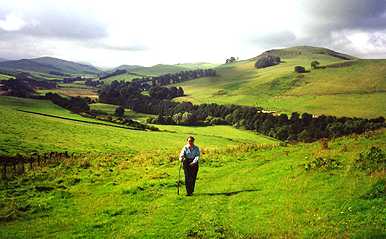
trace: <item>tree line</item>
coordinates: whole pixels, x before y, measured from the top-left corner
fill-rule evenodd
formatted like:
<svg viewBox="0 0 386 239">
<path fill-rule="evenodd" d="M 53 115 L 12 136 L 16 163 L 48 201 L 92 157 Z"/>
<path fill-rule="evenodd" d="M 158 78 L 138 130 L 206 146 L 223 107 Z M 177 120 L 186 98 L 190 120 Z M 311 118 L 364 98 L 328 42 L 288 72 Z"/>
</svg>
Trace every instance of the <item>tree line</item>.
<svg viewBox="0 0 386 239">
<path fill-rule="evenodd" d="M 161 86 L 178 83 L 185 81 L 194 79 L 202 77 L 209 77 L 216 76 L 216 70 L 212 69 L 199 69 L 195 70 L 183 71 L 172 74 L 165 74 L 160 76 L 148 77 L 136 78 L 131 81 L 131 84 L 135 85 L 137 87 L 142 90 L 148 90 L 152 87 L 157 86 Z M 105 79 L 106 77 L 102 78 L 102 77 L 99 79 Z"/>
<path fill-rule="evenodd" d="M 198 105 L 194 105 L 190 102 L 174 102 L 167 98 L 158 98 L 151 94 L 149 96 L 141 94 L 141 90 L 129 83 L 121 82 L 113 82 L 112 84 L 103 88 L 99 93 L 99 100 L 104 103 L 116 104 L 133 110 L 137 112 L 157 115 L 158 116 L 149 120 L 149 123 L 187 125 L 199 125 L 226 124 L 255 131 L 281 140 L 310 142 L 323 138 L 328 138 L 337 137 L 354 133 L 362 133 L 366 131 L 380 128 L 385 126 L 385 119 L 381 117 L 370 119 L 343 117 L 327 116 L 323 115 L 319 116 L 314 116 L 308 113 L 300 114 L 294 111 L 289 117 L 285 114 L 275 115 L 276 114 L 262 112 L 261 108 L 237 105 L 202 104 Z"/>
<path fill-rule="evenodd" d="M 26 73 L 20 73 L 15 75 L 15 79 L 5 80 L 0 81 L 0 82 L 4 87 L 4 91 L 6 91 L 6 95 L 20 97 L 30 97 L 36 94 L 35 89 L 53 89 L 57 88 L 57 86 L 56 82 L 50 81 L 37 80 L 33 78 L 30 74 Z"/>
</svg>

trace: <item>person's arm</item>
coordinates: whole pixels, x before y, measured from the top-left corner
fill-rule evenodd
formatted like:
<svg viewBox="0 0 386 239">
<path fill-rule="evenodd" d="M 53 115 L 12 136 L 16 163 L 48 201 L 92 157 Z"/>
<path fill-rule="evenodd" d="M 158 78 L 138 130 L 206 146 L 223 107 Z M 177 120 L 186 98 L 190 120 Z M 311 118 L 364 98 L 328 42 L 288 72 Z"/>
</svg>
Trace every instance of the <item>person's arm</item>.
<svg viewBox="0 0 386 239">
<path fill-rule="evenodd" d="M 198 147 L 196 149 L 196 155 L 191 164 L 198 164 L 199 159 L 200 155 L 200 151 Z"/>
<path fill-rule="evenodd" d="M 183 147 L 180 153 L 179 158 L 179 159 L 182 163 L 185 158 L 185 147 Z"/>
</svg>

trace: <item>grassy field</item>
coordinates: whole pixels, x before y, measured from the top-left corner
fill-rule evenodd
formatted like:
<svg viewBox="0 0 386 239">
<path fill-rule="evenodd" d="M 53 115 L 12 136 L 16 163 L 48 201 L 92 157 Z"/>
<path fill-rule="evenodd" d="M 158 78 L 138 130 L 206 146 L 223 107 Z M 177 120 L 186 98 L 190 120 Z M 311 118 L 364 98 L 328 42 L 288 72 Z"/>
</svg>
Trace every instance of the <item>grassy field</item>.
<svg viewBox="0 0 386 239">
<path fill-rule="evenodd" d="M 359 153 L 375 146 L 385 149 L 386 131 L 380 131 L 366 136 L 340 138 L 329 143 L 329 149 L 321 149 L 319 143 L 294 145 L 285 147 L 274 147 L 270 149 L 258 147 L 248 148 L 241 146 L 227 146 L 215 151 L 208 151 L 202 156 L 195 194 L 191 197 L 184 197 L 184 187 L 181 195 L 176 195 L 176 183 L 178 175 L 178 165 L 177 161 L 167 162 L 153 161 L 139 167 L 131 158 L 126 160 L 102 157 L 96 158 L 90 157 L 82 159 L 90 163 L 90 167 L 84 168 L 80 162 L 66 161 L 56 166 L 42 168 L 2 185 L 0 193 L 1 215 L 12 215 L 9 220 L 0 223 L 1 238 L 50 237 L 70 238 L 76 237 L 151 238 L 380 238 L 386 237 L 385 222 L 385 195 L 376 185 L 385 185 L 384 172 L 368 174 L 352 167 Z M 319 169 L 306 171 L 303 165 L 317 157 L 331 157 L 338 160 L 341 164 L 339 168 L 328 170 Z M 38 188 L 49 188 L 45 192 Z M 200 140 L 200 145 L 206 145 Z"/>
<path fill-rule="evenodd" d="M 1 74 L 0 75 L 0 80 L 6 80 L 14 78 L 15 77 L 7 75 Z"/>
<path fill-rule="evenodd" d="M 203 69 L 213 68 L 219 65 L 218 64 L 206 63 L 179 63 L 181 64 L 170 65 L 160 64 L 149 67 L 140 67 L 130 70 L 130 72 L 125 74 L 116 75 L 105 79 L 104 82 L 109 84 L 113 81 L 130 81 L 136 78 L 140 78 L 143 76 L 156 76 L 175 73 L 188 70 Z"/>
<path fill-rule="evenodd" d="M 307 112 L 315 114 L 332 114 L 342 116 L 375 117 L 386 114 L 386 109 L 383 103 L 386 99 L 386 60 L 353 60 L 351 65 L 336 68 L 310 69 L 310 61 L 317 60 L 323 65 L 327 65 L 342 62 L 339 58 L 324 54 L 320 54 L 302 48 L 295 48 L 303 53 L 299 55 L 282 54 L 282 64 L 271 67 L 260 69 L 255 69 L 253 59 L 217 67 L 218 77 L 201 78 L 177 84 L 183 87 L 187 96 L 178 98 L 179 101 L 190 101 L 194 103 L 201 103 L 214 102 L 222 104 L 237 104 L 257 106 L 281 112 Z M 293 73 L 295 65 L 305 66 L 310 72 L 302 74 Z"/>
<path fill-rule="evenodd" d="M 78 96 L 83 97 L 89 97 L 93 99 L 99 98 L 98 97 L 97 91 L 95 88 L 84 86 L 86 85 L 72 84 L 63 84 L 58 87 L 59 88 L 54 89 L 44 90 L 37 90 L 38 94 L 42 94 L 43 95 L 49 92 L 56 93 L 66 96 L 70 96 L 74 97 Z"/>
<path fill-rule="evenodd" d="M 114 114 L 117 107 L 116 105 L 107 104 L 103 103 L 93 103 L 95 104 L 90 104 L 90 109 L 95 110 L 100 110 L 105 112 L 109 114 Z M 125 116 L 127 116 L 131 118 L 139 121 L 145 123 L 147 118 L 151 117 L 155 116 L 154 115 L 138 113 L 133 111 L 129 109 L 125 109 Z"/>
<path fill-rule="evenodd" d="M 242 131 L 229 126 L 225 127 L 221 126 L 189 128 L 190 133 L 186 127 L 183 131 L 176 130 L 172 131 L 169 127 L 167 132 L 153 132 L 123 129 L 101 125 L 97 125 L 54 118 L 26 113 L 15 110 L 20 109 L 74 119 L 80 119 L 92 122 L 100 122 L 97 120 L 85 118 L 69 112 L 55 105 L 48 101 L 40 100 L 23 99 L 12 97 L 0 97 L 0 108 L 2 115 L 0 141 L 2 145 L 0 154 L 4 155 L 20 153 L 27 153 L 33 151 L 43 152 L 56 151 L 66 151 L 80 153 L 103 154 L 119 154 L 123 157 L 127 157 L 139 152 L 151 151 L 175 153 L 184 142 L 186 138 L 189 134 L 194 134 L 203 145 L 208 148 L 214 148 L 248 142 L 256 144 L 269 144 L 276 143 L 276 140 L 269 139 L 264 136 L 258 136 L 254 132 Z M 237 138 L 233 139 L 233 135 L 241 135 Z"/>
<path fill-rule="evenodd" d="M 142 78 L 142 75 L 129 73 L 124 73 L 126 74 L 122 74 L 114 76 L 109 77 L 103 80 L 105 84 L 109 84 L 113 81 L 129 81 L 129 82 L 133 80 L 134 79 L 138 78 Z"/>
<path fill-rule="evenodd" d="M 171 65 L 162 64 L 158 64 L 150 67 L 141 67 L 131 70 L 131 73 L 140 74 L 140 75 L 149 76 L 157 76 L 172 73 L 174 73 L 186 70 L 190 70 L 191 69 L 183 66 Z"/>
<path fill-rule="evenodd" d="M 62 152 L 75 153 L 75 157 L 64 159 L 60 163 L 30 167 L 26 164 L 26 173 L 0 180 L 0 238 L 386 238 L 386 221 L 385 164 L 376 170 L 368 171 L 357 168 L 359 156 L 374 147 L 383 151 L 383 161 L 386 150 L 386 129 L 328 140 L 328 147 L 320 142 L 289 144 L 252 132 L 227 126 L 193 127 L 166 125 L 157 125 L 159 132 L 134 130 L 117 128 L 115 124 L 95 125 L 99 120 L 81 117 L 55 105 L 49 101 L 0 96 L 0 157 L 20 154 Z M 343 116 L 375 117 L 381 115 L 386 116 L 385 100 L 386 96 L 386 60 L 353 60 L 342 68 L 309 69 L 310 62 L 317 59 L 323 66 L 343 62 L 320 48 L 299 47 L 276 51 L 284 61 L 279 65 L 263 69 L 254 68 L 254 59 L 218 66 L 217 77 L 201 78 L 181 83 L 187 96 L 176 99 L 196 103 L 211 102 L 260 106 L 277 111 L 289 113 L 294 111 Z M 194 135 L 202 153 L 195 194 L 186 198 L 184 184 L 177 196 L 178 154 L 188 135 Z M 64 84 L 57 90 L 66 95 L 91 95 L 89 88 L 78 84 Z M 89 105 L 91 109 L 114 113 L 116 105 L 96 103 Z M 307 165 L 321 158 L 333 163 L 329 166 L 309 169 Z M 125 110 L 125 115 L 143 122 L 150 116 Z M 294 74 L 294 65 L 304 65 L 310 72 L 303 74 Z M 18 111 L 25 110 L 67 118 L 57 118 Z M 169 66 L 157 65 L 159 73 Z M 146 67 L 147 74 L 156 74 Z"/>
</svg>

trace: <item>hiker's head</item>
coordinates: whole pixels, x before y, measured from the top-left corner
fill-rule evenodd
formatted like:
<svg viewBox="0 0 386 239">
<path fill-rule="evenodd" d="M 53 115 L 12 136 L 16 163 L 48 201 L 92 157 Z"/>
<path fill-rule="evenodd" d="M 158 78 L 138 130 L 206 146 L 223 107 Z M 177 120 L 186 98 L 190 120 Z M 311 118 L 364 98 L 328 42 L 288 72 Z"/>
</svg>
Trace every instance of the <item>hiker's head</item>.
<svg viewBox="0 0 386 239">
<path fill-rule="evenodd" d="M 187 139 L 187 143 L 191 146 L 194 145 L 194 140 L 195 140 L 193 136 L 189 136 Z"/>
</svg>

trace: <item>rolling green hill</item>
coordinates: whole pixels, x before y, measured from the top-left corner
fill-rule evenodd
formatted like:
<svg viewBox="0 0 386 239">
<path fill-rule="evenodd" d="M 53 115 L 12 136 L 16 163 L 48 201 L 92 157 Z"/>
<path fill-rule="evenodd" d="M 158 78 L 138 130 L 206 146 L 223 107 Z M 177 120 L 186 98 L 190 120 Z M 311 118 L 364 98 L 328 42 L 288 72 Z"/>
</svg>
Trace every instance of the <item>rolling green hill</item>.
<svg viewBox="0 0 386 239">
<path fill-rule="evenodd" d="M 142 67 L 131 70 L 131 73 L 134 73 L 147 76 L 157 76 L 172 73 L 180 72 L 181 71 L 187 70 L 191 69 L 187 67 L 174 65 L 173 65 L 160 64 L 149 67 Z"/>
<path fill-rule="evenodd" d="M 210 63 L 202 62 L 199 62 L 195 63 L 183 63 L 175 64 L 175 66 L 183 67 L 185 68 L 189 68 L 193 70 L 196 69 L 208 69 L 217 67 L 219 64 Z"/>
<path fill-rule="evenodd" d="M 113 72 L 117 70 L 126 70 L 128 71 L 133 70 L 137 68 L 143 67 L 144 66 L 136 65 L 121 65 L 111 70 L 111 72 Z"/>
<path fill-rule="evenodd" d="M 101 71 L 93 66 L 64 60 L 56 58 L 50 57 L 39 57 L 41 58 L 25 59 L 17 60 L 0 62 L 0 69 L 10 71 L 25 71 L 32 72 L 45 73 L 45 74 L 54 72 L 58 73 L 79 74 L 96 74 Z"/>
<path fill-rule="evenodd" d="M 5 80 L 12 79 L 15 77 L 8 75 L 4 74 L 0 74 L 0 80 Z"/>
<path fill-rule="evenodd" d="M 384 103 L 386 99 L 386 60 L 363 60 L 322 48 L 304 46 L 277 50 L 272 50 L 262 54 L 272 54 L 281 57 L 281 63 L 275 66 L 257 69 L 253 66 L 256 60 L 260 56 L 230 64 L 226 64 L 216 67 L 218 77 L 202 78 L 177 84 L 183 87 L 187 96 L 178 98 L 179 101 L 190 101 L 194 103 L 213 102 L 223 104 L 235 104 L 260 106 L 268 110 L 283 112 L 307 112 L 319 115 L 324 114 L 343 116 L 374 117 L 386 115 L 386 107 Z M 300 74 L 294 72 L 294 66 L 303 66 L 310 72 Z M 322 67 L 311 70 L 310 63 L 315 60 L 319 61 Z"/>
<path fill-rule="evenodd" d="M 183 63 L 172 65 L 160 64 L 149 67 L 139 66 L 127 66 L 123 65 L 115 69 L 124 69 L 129 72 L 109 77 L 103 80 L 107 83 L 110 83 L 115 80 L 118 81 L 131 81 L 132 79 L 144 77 L 149 76 L 158 76 L 166 74 L 171 74 L 183 71 L 199 69 L 204 69 L 213 68 L 217 66 L 217 64 L 207 63 L 201 62 L 203 63 Z"/>
<path fill-rule="evenodd" d="M 99 120 L 81 117 L 44 100 L 0 96 L 0 157 L 67 151 L 76 155 L 48 165 L 36 162 L 31 170 L 30 164 L 25 164 L 25 174 L 17 174 L 9 164 L 8 174 L 13 173 L 13 177 L 0 180 L 0 238 L 49 238 L 53 237 L 120 238 L 384 238 L 386 234 L 385 225 L 385 171 L 386 133 L 384 129 L 359 135 L 353 135 L 322 142 L 287 144 L 256 133 L 227 126 L 192 127 L 169 125 L 155 125 L 162 131 L 156 132 L 117 128 L 115 124 L 98 125 Z M 181 83 L 188 95 L 177 100 L 190 100 L 195 103 L 210 102 L 256 105 L 283 112 L 304 111 L 312 113 L 369 117 L 385 115 L 385 60 L 360 60 L 319 48 L 299 47 L 274 51 L 282 58 L 282 64 L 258 70 L 254 66 L 256 58 L 216 67 L 218 76 L 193 80 Z M 175 191 L 179 173 L 178 154 L 188 135 L 194 135 L 201 150 L 200 167 L 195 192 L 192 197 L 185 197 L 183 178 L 179 196 Z M 60 86 L 79 91 L 73 94 L 86 94 L 89 88 L 73 83 Z M 97 103 L 89 106 L 112 114 L 117 106 Z M 126 115 L 143 122 L 149 115 L 124 110 Z M 384 164 L 375 170 L 359 168 L 361 159 L 373 166 L 378 161 Z M 295 65 L 305 65 L 309 73 L 299 74 L 292 72 Z M 318 60 L 323 67 L 314 70 L 309 67 L 311 60 Z M 41 115 L 19 111 L 24 110 L 50 115 Z M 370 155 L 372 149 L 379 150 Z"/>
<path fill-rule="evenodd" d="M 68 112 L 44 101 L 6 97 L 0 97 L 0 112 L 3 117 L 0 123 L 0 138 L 2 154 L 25 153 L 29 151 L 45 152 L 51 150 L 76 152 L 80 157 L 47 166 L 35 165 L 32 171 L 27 164 L 25 174 L 0 182 L 0 227 L 1 237 L 8 238 L 86 237 L 127 238 L 338 238 L 385 238 L 385 176 L 382 170 L 369 172 L 356 168 L 360 153 L 368 152 L 371 147 L 386 149 L 386 132 L 382 130 L 361 136 L 350 136 L 331 140 L 324 149 L 320 143 L 288 145 L 279 146 L 276 142 L 247 131 L 240 131 L 227 126 L 205 127 L 164 126 L 165 132 L 142 132 L 57 119 L 15 111 L 22 106 L 31 110 L 70 116 Z M 179 195 L 175 192 L 179 166 L 176 157 L 185 139 L 191 132 L 195 134 L 202 153 L 195 194 L 191 197 L 185 197 L 184 184 Z M 306 170 L 305 166 L 320 158 L 336 160 L 334 164 Z"/>
<path fill-rule="evenodd" d="M 187 128 L 193 131 L 173 129 L 165 126 L 165 132 L 153 132 L 123 129 L 107 126 L 90 124 L 54 118 L 17 111 L 17 109 L 25 110 L 73 119 L 84 120 L 90 122 L 97 122 L 97 120 L 82 117 L 76 114 L 73 114 L 53 104 L 49 101 L 0 96 L 0 111 L 2 116 L 1 125 L 0 141 L 2 145 L 0 155 L 20 153 L 27 153 L 33 151 L 41 151 L 46 152 L 52 150 L 65 151 L 83 153 L 122 154 L 130 155 L 135 152 L 147 151 L 153 149 L 160 149 L 174 152 L 190 133 L 194 133 L 207 148 L 216 148 L 222 146 L 244 143 L 265 143 L 269 144 L 276 143 L 276 140 L 261 136 L 253 132 L 236 129 L 230 126 L 222 126 Z M 241 135 L 234 140 L 232 139 L 234 135 Z M 162 145 L 161 149 L 158 145 Z"/>
<path fill-rule="evenodd" d="M 144 77 L 146 75 L 142 75 L 135 73 L 127 72 L 129 73 L 125 73 L 108 77 L 102 80 L 106 83 L 109 84 L 113 81 L 132 81 L 133 79 L 140 78 Z"/>
</svg>

